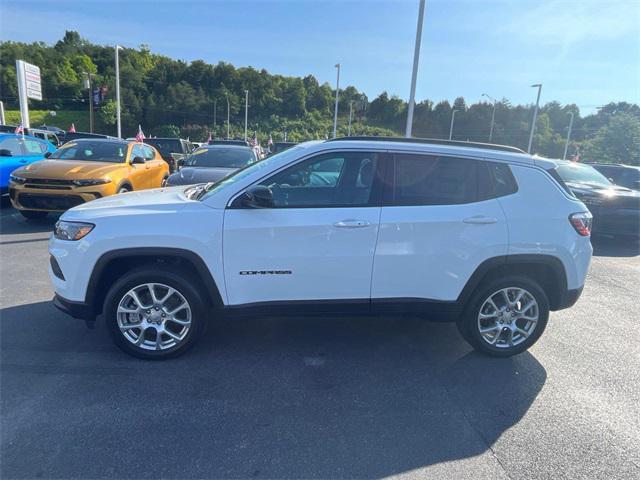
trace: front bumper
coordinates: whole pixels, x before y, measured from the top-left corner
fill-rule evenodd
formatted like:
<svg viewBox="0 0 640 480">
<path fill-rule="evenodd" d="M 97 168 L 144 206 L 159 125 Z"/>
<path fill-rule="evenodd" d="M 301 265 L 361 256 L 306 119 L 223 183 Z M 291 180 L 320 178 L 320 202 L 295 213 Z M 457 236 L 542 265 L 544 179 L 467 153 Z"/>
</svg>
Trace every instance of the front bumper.
<svg viewBox="0 0 640 480">
<path fill-rule="evenodd" d="M 110 184 L 83 187 L 61 186 L 54 188 L 48 188 L 45 186 L 38 186 L 35 188 L 27 184 L 22 185 L 11 182 L 9 186 L 9 195 L 12 205 L 19 210 L 29 210 L 53 212 L 60 212 L 65 211 L 73 207 L 114 193 L 114 187 Z"/>
<path fill-rule="evenodd" d="M 589 205 L 589 208 L 593 215 L 593 221 L 592 234 L 626 235 L 640 237 L 640 210 L 628 208 L 606 208 Z"/>
<path fill-rule="evenodd" d="M 82 302 L 77 302 L 66 299 L 57 294 L 56 293 L 52 301 L 55 307 L 74 318 L 84 320 L 88 322 L 92 322 L 95 321 L 95 313 L 89 304 Z"/>
<path fill-rule="evenodd" d="M 564 291 L 560 296 L 559 300 L 557 304 L 553 306 L 552 310 L 555 311 L 564 309 L 572 307 L 576 303 L 580 297 L 583 291 L 583 287 L 575 289 L 569 289 Z"/>
</svg>

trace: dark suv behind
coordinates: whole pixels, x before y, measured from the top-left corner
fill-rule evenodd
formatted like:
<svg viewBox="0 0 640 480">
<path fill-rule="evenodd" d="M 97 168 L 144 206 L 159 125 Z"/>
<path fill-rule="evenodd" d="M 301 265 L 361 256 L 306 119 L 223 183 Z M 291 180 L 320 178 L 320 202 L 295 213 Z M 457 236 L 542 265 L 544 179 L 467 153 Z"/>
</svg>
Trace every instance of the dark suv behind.
<svg viewBox="0 0 640 480">
<path fill-rule="evenodd" d="M 640 190 L 640 167 L 620 164 L 589 164 L 617 185 L 636 190 Z"/>
<path fill-rule="evenodd" d="M 146 138 L 144 142 L 154 147 L 158 150 L 165 161 L 169 164 L 170 172 L 172 173 L 176 171 L 179 161 L 192 152 L 193 148 L 192 143 L 188 140 L 177 138 Z"/>
</svg>

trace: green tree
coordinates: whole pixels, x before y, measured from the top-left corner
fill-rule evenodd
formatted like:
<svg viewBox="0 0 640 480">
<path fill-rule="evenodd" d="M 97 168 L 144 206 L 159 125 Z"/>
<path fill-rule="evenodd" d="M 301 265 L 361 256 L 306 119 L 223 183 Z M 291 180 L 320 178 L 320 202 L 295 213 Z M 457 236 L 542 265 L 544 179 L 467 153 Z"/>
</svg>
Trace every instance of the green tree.
<svg viewBox="0 0 640 480">
<path fill-rule="evenodd" d="M 581 159 L 587 161 L 610 163 L 621 163 L 633 165 L 640 165 L 640 117 L 629 113 L 619 113 L 611 117 L 610 123 L 600 128 L 593 138 L 583 144 L 581 152 Z"/>
</svg>

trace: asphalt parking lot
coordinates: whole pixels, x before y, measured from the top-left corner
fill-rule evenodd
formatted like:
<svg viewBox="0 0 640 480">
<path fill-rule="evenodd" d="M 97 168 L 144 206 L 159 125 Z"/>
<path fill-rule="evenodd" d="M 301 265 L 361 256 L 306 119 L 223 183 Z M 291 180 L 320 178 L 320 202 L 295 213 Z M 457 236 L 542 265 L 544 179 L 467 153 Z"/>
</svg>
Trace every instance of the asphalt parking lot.
<svg viewBox="0 0 640 480">
<path fill-rule="evenodd" d="M 93 330 L 57 311 L 51 304 L 52 291 L 47 276 L 47 240 L 55 219 L 29 223 L 7 206 L 0 211 L 1 455 L 1 478 L 362 478 L 396 476 L 411 478 L 572 478 L 640 478 L 640 330 L 640 247 L 609 240 L 599 240 L 583 297 L 573 309 L 553 313 L 545 335 L 531 351 L 509 359 L 492 359 L 475 354 L 459 337 L 454 325 L 402 318 L 275 318 L 236 320 L 211 327 L 203 340 L 186 356 L 169 362 L 148 362 L 132 359 L 113 346 L 101 323 Z"/>
</svg>

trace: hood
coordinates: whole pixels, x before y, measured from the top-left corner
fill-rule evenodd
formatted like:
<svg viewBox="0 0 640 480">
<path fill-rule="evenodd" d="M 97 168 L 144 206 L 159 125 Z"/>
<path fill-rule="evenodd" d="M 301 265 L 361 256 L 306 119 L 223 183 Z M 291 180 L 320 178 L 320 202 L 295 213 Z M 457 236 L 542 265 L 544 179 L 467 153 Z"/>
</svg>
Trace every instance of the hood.
<svg viewBox="0 0 640 480">
<path fill-rule="evenodd" d="M 587 205 L 597 205 L 621 207 L 625 208 L 640 209 L 640 192 L 638 191 L 615 185 L 607 186 L 592 184 L 569 182 L 565 182 L 575 195 Z"/>
<path fill-rule="evenodd" d="M 126 167 L 126 164 L 122 163 L 64 160 L 48 159 L 35 162 L 16 171 L 16 174 L 30 178 L 57 179 L 66 179 L 70 180 L 96 178 L 102 178 L 112 172 Z"/>
<path fill-rule="evenodd" d="M 200 204 L 200 202 L 188 199 L 184 194 L 184 188 L 159 188 L 149 190 L 129 192 L 100 198 L 77 206 L 64 213 L 62 218 L 66 220 L 85 220 L 108 216 L 145 214 L 174 212 L 190 204 Z"/>
<path fill-rule="evenodd" d="M 168 182 L 169 185 L 187 185 L 201 183 L 215 182 L 238 170 L 237 168 L 213 167 L 183 167 L 180 171 L 170 176 Z"/>
</svg>

